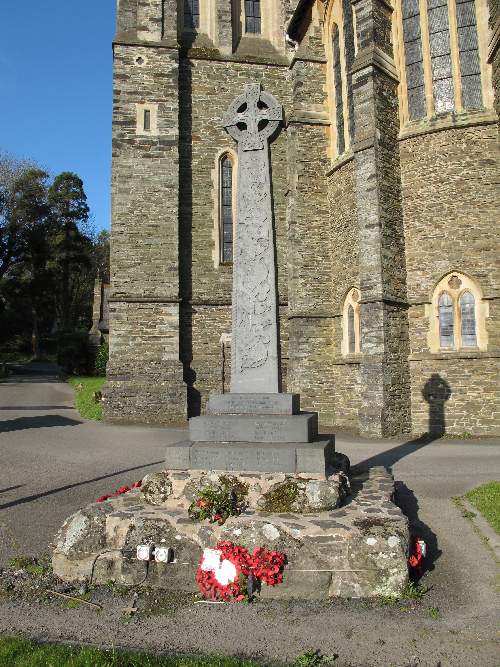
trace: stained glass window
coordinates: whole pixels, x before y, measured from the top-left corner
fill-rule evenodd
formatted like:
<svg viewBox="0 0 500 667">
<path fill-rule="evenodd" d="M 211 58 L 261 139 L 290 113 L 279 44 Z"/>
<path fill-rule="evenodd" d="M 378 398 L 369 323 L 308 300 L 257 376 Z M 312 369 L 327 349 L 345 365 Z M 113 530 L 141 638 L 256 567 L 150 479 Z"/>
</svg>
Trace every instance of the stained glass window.
<svg viewBox="0 0 500 667">
<path fill-rule="evenodd" d="M 343 98 L 342 83 L 342 76 L 340 54 L 339 34 L 338 27 L 334 24 L 332 33 L 333 74 L 335 98 L 335 107 L 337 138 L 337 154 L 340 155 L 345 151 L 344 125 Z"/>
<path fill-rule="evenodd" d="M 465 347 L 474 347 L 477 345 L 475 311 L 475 300 L 473 294 L 467 291 L 461 295 L 459 302 L 461 321 L 461 327 L 462 345 Z"/>
<path fill-rule="evenodd" d="M 260 0 L 245 0 L 245 32 L 250 33 L 259 34 L 261 31 L 261 21 Z"/>
<path fill-rule="evenodd" d="M 443 113 L 453 110 L 455 105 L 454 98 L 454 90 L 452 74 L 452 67 L 447 0 L 428 0 L 428 13 L 429 39 L 433 85 L 434 108 L 436 113 Z"/>
<path fill-rule="evenodd" d="M 406 73 L 409 119 L 414 120 L 419 119 L 426 115 L 426 111 L 423 62 L 421 36 L 419 0 L 402 0 L 403 36 L 405 49 Z"/>
<path fill-rule="evenodd" d="M 439 326 L 440 344 L 441 348 L 449 348 L 454 346 L 454 323 L 453 304 L 451 296 L 445 292 L 440 296 L 438 305 L 439 313 Z"/>
<path fill-rule="evenodd" d="M 459 52 L 460 56 L 460 62 L 463 105 L 466 110 L 480 109 L 483 105 L 482 98 L 480 60 L 478 46 L 475 5 L 473 0 L 456 0 L 456 8 Z"/>
<path fill-rule="evenodd" d="M 221 175 L 220 180 L 221 184 L 220 201 L 220 212 L 221 218 L 220 222 L 221 230 L 221 259 L 223 263 L 233 262 L 233 189 L 232 184 L 233 170 L 233 166 L 230 159 L 226 154 L 221 161 Z"/>
<path fill-rule="evenodd" d="M 199 28 L 200 22 L 200 13 L 199 0 L 184 0 L 184 28 Z"/>
</svg>

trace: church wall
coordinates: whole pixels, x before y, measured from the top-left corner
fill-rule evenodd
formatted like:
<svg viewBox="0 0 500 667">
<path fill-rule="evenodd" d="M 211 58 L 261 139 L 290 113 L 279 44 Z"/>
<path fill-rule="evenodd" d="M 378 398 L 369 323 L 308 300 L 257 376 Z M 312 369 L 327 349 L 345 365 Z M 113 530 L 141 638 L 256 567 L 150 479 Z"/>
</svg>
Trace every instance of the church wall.
<svg viewBox="0 0 500 667">
<path fill-rule="evenodd" d="M 331 228 L 331 250 L 330 254 L 332 290 L 332 301 L 334 316 L 332 320 L 333 340 L 331 353 L 334 359 L 333 372 L 333 400 L 336 426 L 359 430 L 359 417 L 358 413 L 360 400 L 359 373 L 360 361 L 352 355 L 344 359 L 341 354 L 342 334 L 342 317 L 344 301 L 347 293 L 353 287 L 359 288 L 359 243 L 356 210 L 354 161 L 350 159 L 333 171 L 328 178 L 328 196 L 330 208 Z"/>
<path fill-rule="evenodd" d="M 449 129 L 413 137 L 400 142 L 404 211 L 410 332 L 410 360 L 412 391 L 412 429 L 414 434 L 429 431 L 429 405 L 421 394 L 427 382 L 439 374 L 449 385 L 451 395 L 445 404 L 446 431 L 450 433 L 492 434 L 500 432 L 500 392 L 497 380 L 500 370 L 500 306 L 499 302 L 500 280 L 498 226 L 499 194 L 496 179 L 498 161 L 496 124 Z M 478 282 L 490 310 L 485 322 L 488 339 L 487 351 L 472 350 L 440 353 L 430 353 L 428 344 L 429 318 L 433 290 L 438 281 L 449 271 L 463 272 Z"/>
<path fill-rule="evenodd" d="M 218 195 L 217 160 L 223 152 L 229 150 L 237 151 L 237 146 L 221 126 L 222 116 L 234 99 L 243 92 L 244 83 L 260 80 L 264 89 L 275 96 L 287 112 L 289 108 L 289 90 L 285 68 L 277 65 L 261 65 L 244 62 L 228 62 L 192 58 L 182 60 L 180 66 L 181 145 L 180 204 L 181 270 L 181 293 L 184 300 L 182 307 L 186 312 L 181 329 L 181 338 L 189 344 L 183 344 L 183 357 L 186 377 L 190 386 L 190 415 L 204 410 L 208 394 L 212 391 L 221 391 L 222 361 L 220 336 L 231 332 L 230 310 L 232 286 L 232 267 L 219 262 Z M 285 200 L 287 185 L 286 135 L 283 130 L 270 147 L 278 267 L 279 302 L 286 308 L 288 298 L 287 247 Z M 286 320 L 283 316 L 280 321 L 283 343 L 286 338 Z M 229 392 L 230 368 L 227 364 L 225 390 Z"/>
<path fill-rule="evenodd" d="M 186 391 L 182 381 L 182 367 L 179 361 L 178 278 L 178 74 L 177 51 L 169 49 L 155 50 L 132 45 L 114 45 L 113 151 L 111 260 L 110 337 L 110 360 L 108 366 L 108 382 L 105 389 L 105 414 L 109 420 L 160 422 L 185 419 L 186 414 Z M 143 132 L 144 108 L 150 110 L 150 131 Z"/>
</svg>

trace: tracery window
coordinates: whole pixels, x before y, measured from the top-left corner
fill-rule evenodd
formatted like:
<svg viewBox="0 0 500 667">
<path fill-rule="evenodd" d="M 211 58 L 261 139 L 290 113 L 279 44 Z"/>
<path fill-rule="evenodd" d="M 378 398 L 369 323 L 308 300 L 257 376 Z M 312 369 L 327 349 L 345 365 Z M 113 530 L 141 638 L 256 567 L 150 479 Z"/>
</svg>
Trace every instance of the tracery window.
<svg viewBox="0 0 500 667">
<path fill-rule="evenodd" d="M 481 5 L 485 0 L 400 0 L 396 10 L 400 36 L 399 47 L 401 82 L 403 90 L 402 117 L 411 121 L 453 111 L 465 111 L 482 109 L 485 105 L 484 100 L 478 32 L 483 32 L 482 22 L 479 26 L 476 17 L 476 4 Z"/>
<path fill-rule="evenodd" d="M 352 79 L 351 70 L 355 55 L 353 12 L 350 0 L 342 0 L 338 2 L 331 3 L 331 8 L 325 22 L 327 53 L 329 63 L 328 72 L 328 85 L 330 102 L 332 129 L 332 159 L 340 156 L 349 148 L 353 138 L 354 130 L 354 114 L 352 90 Z"/>
<path fill-rule="evenodd" d="M 261 13 L 260 0 L 245 0 L 245 33 L 261 34 Z"/>
<path fill-rule="evenodd" d="M 481 290 L 475 281 L 466 275 L 458 273 L 452 273 L 444 277 L 435 288 L 432 307 L 434 315 L 431 319 L 431 329 L 429 333 L 429 345 L 432 352 L 447 351 L 457 351 L 461 349 L 473 348 L 486 349 L 487 345 L 487 336 L 485 322 L 488 315 L 488 303 L 483 300 Z"/>
<path fill-rule="evenodd" d="M 220 263 L 231 263 L 233 259 L 234 202 L 234 196 L 233 187 L 234 181 L 233 166 L 233 162 L 230 155 L 226 153 L 220 158 L 219 165 L 219 219 L 220 249 Z"/>
<path fill-rule="evenodd" d="M 341 349 L 343 356 L 360 353 L 361 348 L 360 303 L 359 305 L 360 295 L 358 288 L 352 288 L 347 294 L 344 302 L 342 327 L 343 331 Z"/>
<path fill-rule="evenodd" d="M 200 0 L 184 0 L 184 27 L 190 29 L 195 29 L 200 27 L 200 6 L 199 4 Z"/>
</svg>

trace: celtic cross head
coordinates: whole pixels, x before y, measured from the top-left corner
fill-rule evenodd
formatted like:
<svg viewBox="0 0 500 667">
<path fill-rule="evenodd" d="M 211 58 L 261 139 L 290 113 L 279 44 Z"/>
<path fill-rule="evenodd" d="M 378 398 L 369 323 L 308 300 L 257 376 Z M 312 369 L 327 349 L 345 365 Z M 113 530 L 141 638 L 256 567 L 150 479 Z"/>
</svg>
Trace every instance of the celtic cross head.
<svg viewBox="0 0 500 667">
<path fill-rule="evenodd" d="M 250 151 L 261 150 L 265 148 L 269 139 L 278 131 L 283 118 L 283 108 L 271 94 L 261 90 L 261 83 L 251 83 L 245 85 L 244 93 L 235 99 L 223 116 L 223 126 L 228 133 L 238 144 L 242 151 Z"/>
</svg>

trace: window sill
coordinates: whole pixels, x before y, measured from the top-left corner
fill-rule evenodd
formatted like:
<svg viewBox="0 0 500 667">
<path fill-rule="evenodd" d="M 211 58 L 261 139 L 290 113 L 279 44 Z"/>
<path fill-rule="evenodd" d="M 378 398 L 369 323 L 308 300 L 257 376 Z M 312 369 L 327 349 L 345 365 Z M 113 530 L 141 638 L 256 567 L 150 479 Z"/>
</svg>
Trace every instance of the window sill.
<svg viewBox="0 0 500 667">
<path fill-rule="evenodd" d="M 464 350 L 466 349 L 445 351 L 416 353 L 409 355 L 409 361 L 444 360 L 478 359 L 500 358 L 500 352 L 490 352 L 485 350 L 481 350 L 477 349 Z"/>
<path fill-rule="evenodd" d="M 496 113 L 492 110 L 481 110 L 482 111 L 459 112 L 453 112 L 436 116 L 428 117 L 415 121 L 408 122 L 401 130 L 399 136 L 399 140 L 401 141 L 425 134 L 437 132 L 449 129 L 483 125 L 496 124 L 498 120 Z"/>
</svg>

